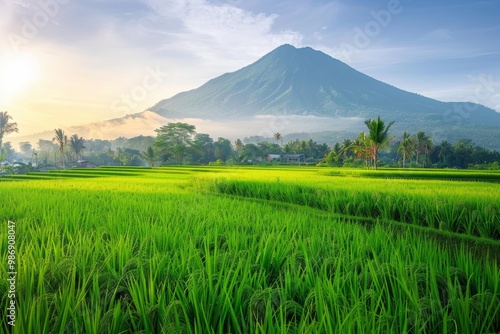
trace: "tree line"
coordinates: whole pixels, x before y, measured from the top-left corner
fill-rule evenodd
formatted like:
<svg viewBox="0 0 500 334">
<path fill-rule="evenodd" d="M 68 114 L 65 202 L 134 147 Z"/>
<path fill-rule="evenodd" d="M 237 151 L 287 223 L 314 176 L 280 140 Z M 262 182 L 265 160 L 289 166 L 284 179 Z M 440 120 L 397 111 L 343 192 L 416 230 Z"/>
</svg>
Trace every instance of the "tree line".
<svg viewBox="0 0 500 334">
<path fill-rule="evenodd" d="M 284 163 L 278 156 L 296 155 L 309 165 L 377 168 L 381 166 L 402 167 L 423 167 L 480 168 L 499 169 L 500 153 L 477 146 L 467 139 L 462 139 L 452 144 L 444 140 L 437 144 L 422 131 L 412 135 L 405 131 L 400 136 L 390 135 L 390 130 L 394 122 L 387 123 L 379 117 L 365 121 L 366 130 L 353 139 L 347 138 L 341 143 L 336 143 L 331 147 L 325 143 L 318 143 L 312 139 L 283 141 L 283 136 L 276 132 L 273 139 L 254 141 L 237 139 L 233 143 L 228 139 L 220 137 L 215 140 L 207 134 L 197 133 L 194 125 L 179 122 L 170 123 L 155 130 L 157 137 L 141 136 L 128 139 L 121 137 L 114 140 L 85 139 L 77 134 L 67 135 L 63 129 L 55 129 L 52 140 L 39 139 L 36 150 L 29 142 L 20 143 L 20 152 L 16 152 L 9 142 L 3 143 L 3 136 L 18 131 L 17 126 L 7 112 L 0 112 L 0 159 L 11 161 L 19 160 L 16 167 L 18 172 L 36 171 L 42 168 L 60 168 L 86 166 L 117 165 L 138 166 L 146 164 L 152 166 L 191 164 L 257 164 Z"/>
<path fill-rule="evenodd" d="M 238 138 L 232 146 L 228 139 L 220 138 L 215 142 L 206 134 L 197 134 L 194 126 L 184 123 L 170 123 L 166 126 L 156 130 L 157 136 L 150 150 L 149 162 L 155 162 L 160 164 L 171 163 L 181 164 L 186 163 L 207 163 L 215 161 L 217 163 L 242 164 L 271 163 L 265 156 L 270 155 L 300 154 L 304 156 L 304 160 L 310 164 L 353 167 L 362 166 L 376 169 L 379 165 L 395 167 L 482 168 L 499 169 L 500 153 L 496 151 L 492 151 L 473 144 L 470 139 L 461 139 L 452 144 L 445 140 L 437 144 L 423 130 L 414 135 L 405 131 L 400 138 L 388 135 L 393 122 L 387 123 L 379 117 L 365 121 L 367 132 L 361 132 L 354 140 L 346 139 L 341 143 L 335 143 L 331 148 L 325 143 L 319 144 L 312 139 L 283 142 L 283 136 L 279 133 L 274 133 L 274 141 L 263 141 L 245 144 Z"/>
</svg>

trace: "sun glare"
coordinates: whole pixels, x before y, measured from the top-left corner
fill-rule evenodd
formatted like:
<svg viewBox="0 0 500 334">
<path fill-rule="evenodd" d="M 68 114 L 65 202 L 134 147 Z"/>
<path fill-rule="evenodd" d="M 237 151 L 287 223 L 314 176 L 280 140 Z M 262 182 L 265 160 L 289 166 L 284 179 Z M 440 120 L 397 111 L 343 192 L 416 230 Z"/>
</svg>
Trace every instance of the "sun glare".
<svg viewBox="0 0 500 334">
<path fill-rule="evenodd" d="M 38 78 L 39 67 L 36 58 L 31 55 L 25 54 L 19 54 L 17 55 L 10 55 L 2 57 L 0 64 L 0 81 L 1 79 L 0 95 L 4 99 L 10 99 L 27 90 L 32 83 Z"/>
</svg>

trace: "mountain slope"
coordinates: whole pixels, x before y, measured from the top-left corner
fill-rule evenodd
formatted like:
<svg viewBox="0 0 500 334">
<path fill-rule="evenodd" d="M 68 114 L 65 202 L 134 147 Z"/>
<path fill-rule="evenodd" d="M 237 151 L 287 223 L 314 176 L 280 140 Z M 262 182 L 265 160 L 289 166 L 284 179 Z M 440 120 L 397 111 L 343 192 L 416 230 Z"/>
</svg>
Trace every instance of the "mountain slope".
<svg viewBox="0 0 500 334">
<path fill-rule="evenodd" d="M 159 102 L 151 110 L 169 118 L 194 117 L 213 119 L 243 117 L 258 115 L 299 115 L 357 117 L 373 117 L 377 115 L 406 123 L 409 117 L 425 122 L 446 122 L 457 116 L 476 125 L 500 125 L 500 115 L 493 110 L 477 104 L 468 104 L 466 109 L 462 103 L 446 103 L 401 90 L 372 78 L 321 52 L 308 48 L 297 49 L 290 45 L 283 45 L 263 57 L 256 62 L 235 72 L 222 75 L 193 90 L 181 93 L 171 98 Z"/>
<path fill-rule="evenodd" d="M 121 136 L 155 135 L 154 129 L 173 121 L 181 121 L 196 125 L 197 132 L 233 139 L 257 136 L 269 138 L 272 142 L 274 133 L 278 132 L 289 137 L 311 138 L 331 145 L 347 137 L 353 139 L 361 131 L 366 131 L 365 119 L 379 116 L 388 121 L 397 121 L 391 129 L 391 135 L 399 136 L 406 130 L 414 134 L 418 131 L 425 131 L 437 143 L 445 139 L 451 142 L 461 138 L 471 138 L 475 144 L 500 151 L 500 113 L 478 104 L 460 102 L 446 103 L 401 90 L 372 78 L 321 52 L 308 48 L 297 48 L 284 44 L 252 64 L 232 73 L 227 73 L 211 80 L 196 89 L 178 94 L 171 98 L 163 100 L 150 109 L 140 113 L 106 121 L 66 128 L 68 134 L 77 133 L 85 138 L 114 139 Z M 24 141 L 37 142 L 40 138 L 50 140 L 53 136 L 53 130 L 42 133 L 18 137 L 9 137 L 9 141 L 15 144 Z"/>
</svg>

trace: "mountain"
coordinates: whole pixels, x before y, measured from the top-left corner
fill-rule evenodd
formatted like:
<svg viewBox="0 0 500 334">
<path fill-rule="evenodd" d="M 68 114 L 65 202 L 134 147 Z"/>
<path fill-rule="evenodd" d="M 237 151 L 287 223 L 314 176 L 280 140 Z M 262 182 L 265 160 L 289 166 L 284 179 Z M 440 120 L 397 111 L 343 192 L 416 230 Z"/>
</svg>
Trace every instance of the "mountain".
<svg viewBox="0 0 500 334">
<path fill-rule="evenodd" d="M 181 93 L 161 101 L 146 111 L 110 120 L 65 128 L 67 135 L 75 133 L 85 138 L 114 139 L 121 136 L 129 138 L 141 135 L 156 135 L 154 130 L 172 121 L 180 121 L 195 125 L 198 133 L 208 133 L 214 137 L 224 137 L 233 140 L 248 137 L 273 139 L 274 133 L 280 132 L 285 140 L 312 138 L 319 142 L 325 142 L 331 145 L 346 138 L 352 139 L 362 131 L 366 131 L 364 120 L 379 115 L 386 121 L 395 121 L 390 134 L 400 137 L 405 130 L 414 134 L 418 131 L 424 131 L 437 143 L 445 139 L 451 142 L 461 138 L 472 139 L 475 144 L 500 151 L 500 114 L 482 105 L 462 102 L 446 103 L 402 90 L 372 78 L 321 52 L 308 48 L 297 48 L 284 44 L 252 64 L 232 73 L 227 73 L 209 81 L 197 89 Z M 29 141 L 34 145 L 40 139 L 52 140 L 53 130 L 27 136 L 9 136 L 7 140 L 16 145 L 20 142 Z"/>
<path fill-rule="evenodd" d="M 446 139 L 453 140 L 464 137 L 472 139 L 475 143 L 491 148 L 499 149 L 500 114 L 491 109 L 479 104 L 460 102 L 443 102 L 402 90 L 372 78 L 321 52 L 308 47 L 304 48 L 296 48 L 290 45 L 282 45 L 250 65 L 231 73 L 227 73 L 213 79 L 196 89 L 180 93 L 153 106 L 150 110 L 168 119 L 196 118 L 214 120 L 230 120 L 268 115 L 283 116 L 300 116 L 338 118 L 373 118 L 379 115 L 384 119 L 396 122 L 393 131 L 409 130 L 414 132 L 422 130 L 431 135 L 436 140 Z"/>
</svg>

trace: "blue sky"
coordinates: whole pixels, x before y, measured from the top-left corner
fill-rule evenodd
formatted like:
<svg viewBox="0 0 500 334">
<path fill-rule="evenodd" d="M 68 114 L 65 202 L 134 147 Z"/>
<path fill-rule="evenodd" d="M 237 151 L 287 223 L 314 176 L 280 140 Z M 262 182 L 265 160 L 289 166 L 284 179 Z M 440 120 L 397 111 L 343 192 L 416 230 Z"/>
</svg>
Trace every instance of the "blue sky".
<svg viewBox="0 0 500 334">
<path fill-rule="evenodd" d="M 309 46 L 320 50 L 375 78 L 403 89 L 445 101 L 471 101 L 478 102 L 500 111 L 500 1 L 428 1 L 424 0 L 356 1 L 332 1 L 192 0 L 8 0 L 0 5 L 0 109 L 8 111 L 18 123 L 22 135 L 44 130 L 113 118 L 142 111 L 162 99 L 183 91 L 195 88 L 212 78 L 245 66 L 282 44 L 287 43 L 300 47 Z"/>
</svg>

